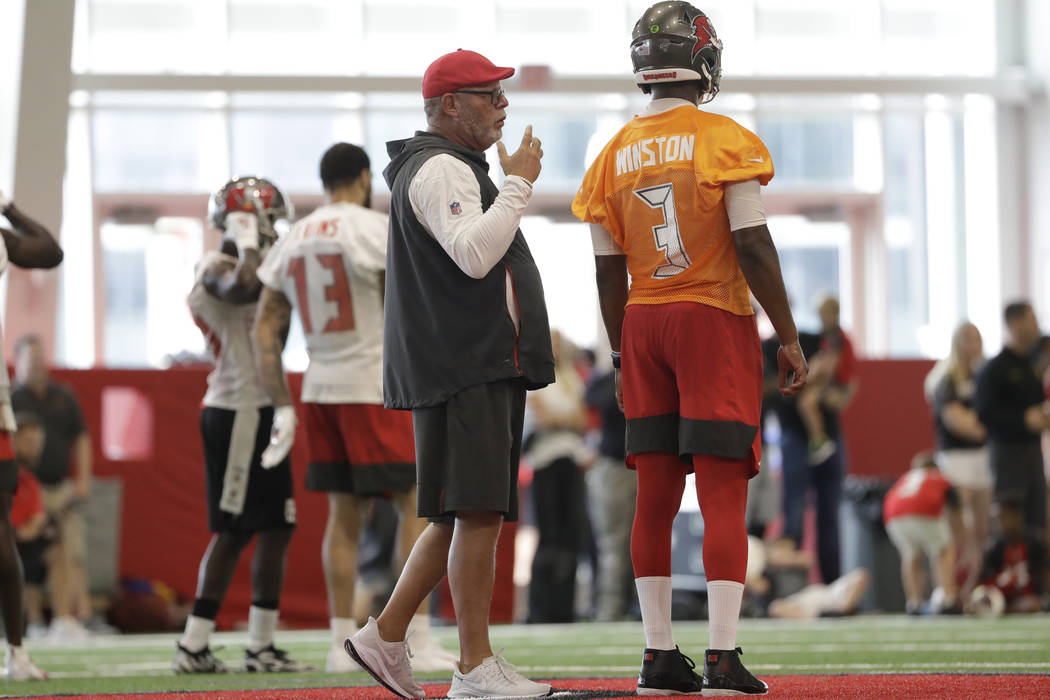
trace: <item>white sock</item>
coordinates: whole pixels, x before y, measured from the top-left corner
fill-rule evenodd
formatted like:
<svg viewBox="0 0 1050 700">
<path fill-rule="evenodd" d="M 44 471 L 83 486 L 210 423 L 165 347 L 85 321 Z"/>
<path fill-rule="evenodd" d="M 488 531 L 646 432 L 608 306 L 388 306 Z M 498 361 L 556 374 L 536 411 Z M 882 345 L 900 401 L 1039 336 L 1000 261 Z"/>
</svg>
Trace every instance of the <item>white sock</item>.
<svg viewBox="0 0 1050 700">
<path fill-rule="evenodd" d="M 736 636 L 744 584 L 733 581 L 719 580 L 721 581 L 708 581 L 709 635 L 710 650 L 733 650 L 736 646 Z"/>
<path fill-rule="evenodd" d="M 671 650 L 675 648 L 671 627 L 671 602 L 672 586 L 670 577 L 650 576 L 635 579 L 647 648 L 662 650 Z"/>
<path fill-rule="evenodd" d="M 353 619 L 334 617 L 330 619 L 330 627 L 332 635 L 332 643 L 334 648 L 343 649 L 345 639 L 354 635 L 357 631 L 357 626 Z"/>
<path fill-rule="evenodd" d="M 208 641 L 211 634 L 215 627 L 215 620 L 190 615 L 187 620 L 185 630 L 182 638 L 180 642 L 181 646 L 192 652 L 196 652 L 208 646 Z"/>
<path fill-rule="evenodd" d="M 249 635 L 248 648 L 254 653 L 273 644 L 274 635 L 278 618 L 278 610 L 263 608 L 252 605 L 249 610 L 249 624 L 248 631 Z"/>
</svg>

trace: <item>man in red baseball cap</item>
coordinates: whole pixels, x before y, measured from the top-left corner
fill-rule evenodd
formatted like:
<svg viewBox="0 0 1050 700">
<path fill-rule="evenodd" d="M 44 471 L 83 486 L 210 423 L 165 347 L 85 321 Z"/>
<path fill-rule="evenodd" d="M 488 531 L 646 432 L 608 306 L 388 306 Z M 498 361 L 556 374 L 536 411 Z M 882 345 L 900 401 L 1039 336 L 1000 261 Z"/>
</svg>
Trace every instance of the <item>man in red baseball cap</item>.
<svg viewBox="0 0 1050 700">
<path fill-rule="evenodd" d="M 517 486 L 526 392 L 554 382 L 550 332 L 539 272 L 518 226 L 541 168 L 542 146 L 527 126 L 519 150 L 509 155 L 500 140 L 508 101 L 499 82 L 515 73 L 472 51 L 459 50 L 436 59 L 427 70 L 421 83 L 428 130 L 387 145 L 392 161 L 383 174 L 392 191 L 385 292 L 384 399 L 385 407 L 412 411 L 416 454 L 418 514 L 431 522 L 418 538 L 385 610 L 345 643 L 347 652 L 384 686 L 401 697 L 425 697 L 425 692 L 414 680 L 405 638 L 407 627 L 421 602 L 447 573 L 459 630 L 460 658 L 447 697 L 538 697 L 550 694 L 551 685 L 529 681 L 492 650 L 487 629 L 493 588 L 495 549 L 502 523 L 518 519 Z M 490 178 L 484 152 L 496 143 L 505 178 L 500 188 Z"/>
</svg>

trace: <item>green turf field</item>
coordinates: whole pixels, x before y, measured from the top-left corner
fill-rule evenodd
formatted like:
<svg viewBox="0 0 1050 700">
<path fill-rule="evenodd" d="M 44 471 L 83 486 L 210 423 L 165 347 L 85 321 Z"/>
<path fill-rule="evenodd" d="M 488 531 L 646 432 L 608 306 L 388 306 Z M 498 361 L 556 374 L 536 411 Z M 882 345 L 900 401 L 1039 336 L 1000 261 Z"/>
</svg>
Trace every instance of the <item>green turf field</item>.
<svg viewBox="0 0 1050 700">
<path fill-rule="evenodd" d="M 973 618 L 909 618 L 901 616 L 858 617 L 807 622 L 764 620 L 742 620 L 739 638 L 748 667 L 757 674 L 823 674 L 912 672 L 1015 673 L 1050 674 L 1050 615 L 1037 615 L 986 620 Z M 367 684 L 371 680 L 362 672 L 344 678 L 322 673 L 273 675 L 173 676 L 168 668 L 177 635 L 104 636 L 78 646 L 59 646 L 28 643 L 32 656 L 53 678 L 46 683 L 0 684 L 0 692 L 19 695 L 42 695 L 84 693 L 118 693 L 185 690 L 316 687 L 343 684 Z M 492 628 L 494 648 L 504 647 L 507 658 L 526 674 L 536 677 L 632 676 L 637 673 L 643 640 L 639 623 L 594 624 L 581 623 L 572 625 L 504 626 Z M 278 643 L 301 661 L 323 666 L 328 640 L 326 631 L 288 631 L 279 633 Z M 675 622 L 676 642 L 699 662 L 707 641 L 706 624 Z M 240 663 L 246 634 L 222 633 L 213 636 L 213 648 L 222 647 L 216 654 L 231 665 Z M 434 632 L 451 651 L 456 646 L 454 629 L 441 627 Z M 447 680 L 446 674 L 423 674 L 424 679 Z"/>
</svg>

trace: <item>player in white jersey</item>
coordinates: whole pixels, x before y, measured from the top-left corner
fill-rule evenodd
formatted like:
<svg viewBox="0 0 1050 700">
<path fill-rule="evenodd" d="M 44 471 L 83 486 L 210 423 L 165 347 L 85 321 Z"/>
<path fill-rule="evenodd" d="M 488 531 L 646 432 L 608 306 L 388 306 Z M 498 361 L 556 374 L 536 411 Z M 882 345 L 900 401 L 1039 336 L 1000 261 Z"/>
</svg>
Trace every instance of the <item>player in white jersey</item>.
<svg viewBox="0 0 1050 700">
<path fill-rule="evenodd" d="M 252 575 L 252 603 L 249 613 L 249 642 L 244 654 L 246 671 L 309 671 L 273 645 L 286 553 L 295 524 L 291 466 L 288 456 L 264 468 L 261 459 L 270 437 L 274 411 L 258 372 L 252 327 L 261 286 L 255 272 L 277 236 L 273 225 L 291 216 L 291 208 L 280 191 L 268 180 L 253 177 L 232 179 L 211 200 L 208 219 L 223 232 L 221 251 L 207 251 L 196 268 L 196 279 L 187 301 L 214 357 L 215 369 L 210 373 L 200 421 L 204 446 L 209 525 L 214 534 L 201 560 L 195 603 L 172 662 L 175 673 L 215 673 L 229 670 L 211 652 L 207 642 L 243 549 L 256 538 Z"/>
<path fill-rule="evenodd" d="M 402 516 L 400 548 L 404 558 L 426 523 L 415 515 L 415 456 L 411 418 L 408 413 L 384 409 L 382 380 L 384 271 L 386 263 L 387 217 L 370 209 L 371 175 L 367 154 L 357 146 L 339 142 L 328 149 L 321 160 L 320 173 L 326 196 L 325 204 L 297 223 L 289 235 L 278 241 L 258 271 L 263 288 L 256 329 L 263 377 L 276 408 L 273 458 L 287 454 L 294 438 L 296 417 L 280 360 L 293 306 L 300 314 L 310 361 L 303 380 L 301 399 L 310 457 L 306 488 L 328 493 L 330 509 L 322 550 L 331 618 L 332 643 L 327 662 L 329 672 L 359 669 L 343 648 L 344 640 L 357 630 L 351 616 L 362 499 L 372 496 L 392 498 Z M 420 670 L 450 670 L 455 660 L 430 637 L 425 603 L 414 618 L 410 633 L 414 666 Z"/>
<path fill-rule="evenodd" d="M 11 402 L 8 377 L 2 351 L 3 343 L 0 331 L 0 408 L 0 612 L 2 616 L 8 644 L 5 660 L 5 677 L 9 680 L 43 680 L 48 676 L 34 665 L 21 645 L 23 626 L 23 568 L 15 543 L 14 528 L 10 520 L 12 500 L 17 487 L 18 467 L 15 461 L 11 437 L 16 428 Z M 10 223 L 11 229 L 0 226 L 0 276 L 6 270 L 8 262 L 23 268 L 53 268 L 62 261 L 63 251 L 47 229 L 20 211 L 9 198 L 0 191 L 0 215 Z"/>
</svg>

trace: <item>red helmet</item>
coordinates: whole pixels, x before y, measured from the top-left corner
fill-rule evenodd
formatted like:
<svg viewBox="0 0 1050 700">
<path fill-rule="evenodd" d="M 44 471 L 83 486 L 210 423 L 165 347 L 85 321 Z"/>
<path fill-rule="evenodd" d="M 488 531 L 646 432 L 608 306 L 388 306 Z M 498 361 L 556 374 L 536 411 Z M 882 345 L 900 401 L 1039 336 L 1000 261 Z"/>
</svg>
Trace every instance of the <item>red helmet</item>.
<svg viewBox="0 0 1050 700">
<path fill-rule="evenodd" d="M 294 216 L 294 207 L 273 182 L 265 178 L 256 176 L 241 176 L 230 180 L 210 198 L 208 212 L 208 219 L 211 225 L 221 230 L 225 230 L 226 214 L 237 211 L 254 213 L 258 220 L 260 235 L 271 243 L 279 237 L 274 224 L 279 220 L 291 220 Z"/>
</svg>

